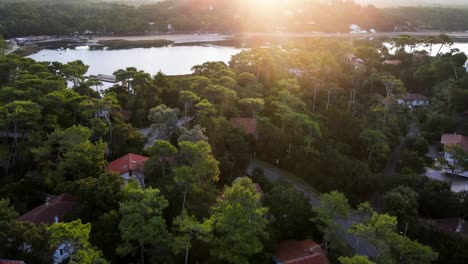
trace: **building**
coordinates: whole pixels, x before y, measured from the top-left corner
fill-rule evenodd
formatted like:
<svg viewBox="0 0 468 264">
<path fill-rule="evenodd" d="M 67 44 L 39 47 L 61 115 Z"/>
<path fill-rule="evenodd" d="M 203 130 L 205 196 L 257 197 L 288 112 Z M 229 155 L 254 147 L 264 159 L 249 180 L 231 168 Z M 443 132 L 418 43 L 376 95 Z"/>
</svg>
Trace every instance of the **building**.
<svg viewBox="0 0 468 264">
<path fill-rule="evenodd" d="M 16 221 L 33 223 L 34 224 L 42 224 L 51 225 L 55 223 L 63 222 L 66 216 L 75 210 L 79 204 L 76 198 L 68 194 L 62 194 L 53 198 L 47 197 L 45 203 L 22 215 L 16 219 Z M 62 263 L 68 259 L 74 251 L 69 243 L 62 243 L 55 251 L 53 254 L 53 259 L 52 263 L 57 264 Z M 28 245 L 24 245 L 24 250 L 27 250 L 32 246 Z"/>
<path fill-rule="evenodd" d="M 429 98 L 423 95 L 419 94 L 408 94 L 402 98 L 398 99 L 398 103 L 401 104 L 412 106 L 421 106 L 428 105 L 431 103 L 430 102 Z"/>
<path fill-rule="evenodd" d="M 288 240 L 280 243 L 273 255 L 273 259 L 274 263 L 279 264 L 328 264 L 330 263 L 328 259 L 320 246 L 314 242 L 309 240 L 298 241 L 292 240 Z"/>
<path fill-rule="evenodd" d="M 231 118 L 230 120 L 231 124 L 249 134 L 256 136 L 257 130 L 257 120 L 254 118 Z"/>
<path fill-rule="evenodd" d="M 117 159 L 109 163 L 106 168 L 106 171 L 110 171 L 118 173 L 122 177 L 127 184 L 129 180 L 133 179 L 135 180 L 143 187 L 145 186 L 144 169 L 144 164 L 148 158 L 148 157 L 143 156 L 131 153 Z"/>
<path fill-rule="evenodd" d="M 443 134 L 441 137 L 441 142 L 444 146 L 444 158 L 451 164 L 455 163 L 451 155 L 447 151 L 447 147 L 451 146 L 456 145 L 460 146 L 463 150 L 468 152 L 468 137 L 463 135 L 457 134 Z M 468 177 L 468 171 L 464 171 L 456 174 L 460 176 Z"/>
<path fill-rule="evenodd" d="M 468 238 L 468 223 L 461 218 L 448 218 L 444 219 L 436 219 L 426 220 L 427 223 L 435 227 L 439 230 L 447 234 L 461 237 L 462 238 Z"/>
<path fill-rule="evenodd" d="M 359 58 L 353 54 L 352 53 L 349 53 L 345 54 L 346 61 L 352 65 L 354 69 L 356 69 L 364 65 L 365 63 L 363 59 Z"/>
</svg>

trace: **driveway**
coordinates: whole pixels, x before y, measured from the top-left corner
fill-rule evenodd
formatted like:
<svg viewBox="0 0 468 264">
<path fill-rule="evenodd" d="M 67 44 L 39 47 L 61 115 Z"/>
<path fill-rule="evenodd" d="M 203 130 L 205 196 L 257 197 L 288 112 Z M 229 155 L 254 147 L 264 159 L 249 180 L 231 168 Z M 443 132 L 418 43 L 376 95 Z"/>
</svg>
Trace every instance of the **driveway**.
<svg viewBox="0 0 468 264">
<path fill-rule="evenodd" d="M 302 191 L 310 199 L 310 203 L 313 207 L 317 207 L 321 205 L 319 198 L 320 194 L 311 186 L 303 180 L 292 174 L 262 161 L 253 159 L 246 170 L 247 175 L 251 175 L 254 169 L 258 167 L 263 169 L 265 177 L 267 177 L 269 181 L 275 183 L 281 181 L 286 182 L 298 190 Z M 356 212 L 352 212 L 349 219 L 342 219 L 337 217 L 335 220 L 341 226 L 342 236 L 343 238 L 350 248 L 354 249 L 356 245 L 357 237 L 347 232 L 347 231 L 354 223 L 359 223 L 362 219 Z M 360 255 L 364 255 L 369 257 L 373 257 L 377 256 L 377 249 L 367 241 L 362 238 L 359 243 L 359 249 L 357 253 Z"/>
</svg>

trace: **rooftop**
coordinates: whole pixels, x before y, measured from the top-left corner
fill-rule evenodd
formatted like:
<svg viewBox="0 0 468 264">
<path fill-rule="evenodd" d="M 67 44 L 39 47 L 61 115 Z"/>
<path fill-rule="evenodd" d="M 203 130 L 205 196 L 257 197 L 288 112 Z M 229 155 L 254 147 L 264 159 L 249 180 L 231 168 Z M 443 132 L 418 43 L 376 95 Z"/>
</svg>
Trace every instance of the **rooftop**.
<svg viewBox="0 0 468 264">
<path fill-rule="evenodd" d="M 25 264 L 25 262 L 24 261 L 12 260 L 0 259 L 0 264 Z"/>
<path fill-rule="evenodd" d="M 421 94 L 407 94 L 407 95 L 402 98 L 402 99 L 407 101 L 420 100 L 429 100 L 429 98 Z"/>
<path fill-rule="evenodd" d="M 325 254 L 319 245 L 312 241 L 308 240 L 299 241 L 291 240 L 280 242 L 274 254 L 273 260 L 278 264 L 330 264 Z"/>
<path fill-rule="evenodd" d="M 119 173 L 120 175 L 125 173 L 129 171 L 143 171 L 144 169 L 144 162 L 149 158 L 147 157 L 131 153 L 129 153 L 109 163 L 106 167 L 106 171 L 113 171 Z"/>
<path fill-rule="evenodd" d="M 78 204 L 78 200 L 74 197 L 68 194 L 61 194 L 61 195 L 54 197 L 44 204 L 39 206 L 28 212 L 22 215 L 16 219 L 17 221 L 28 222 L 36 224 L 46 224 L 50 225 L 54 223 L 57 217 L 57 221 L 63 221 L 64 217 L 71 212 L 76 208 Z"/>
<path fill-rule="evenodd" d="M 445 145 L 459 145 L 466 151 L 468 151 L 468 137 L 458 134 L 443 134 L 441 138 L 441 143 Z"/>
</svg>

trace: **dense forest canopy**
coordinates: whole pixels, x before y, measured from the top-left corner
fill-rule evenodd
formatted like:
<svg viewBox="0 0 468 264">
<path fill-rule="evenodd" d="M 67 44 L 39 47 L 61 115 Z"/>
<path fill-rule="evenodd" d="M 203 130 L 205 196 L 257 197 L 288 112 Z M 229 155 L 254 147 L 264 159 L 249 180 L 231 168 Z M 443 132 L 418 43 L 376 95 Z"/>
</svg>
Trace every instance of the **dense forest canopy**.
<svg viewBox="0 0 468 264">
<path fill-rule="evenodd" d="M 172 24 L 176 31 L 247 32 L 270 31 L 309 32 L 313 31 L 332 32 L 349 32 L 349 25 L 356 24 L 367 30 L 392 31 L 397 27 L 407 30 L 434 29 L 456 31 L 463 31 L 467 29 L 468 9 L 412 7 L 406 8 L 379 9 L 371 5 L 362 6 L 350 1 L 317 1 L 313 0 L 303 1 L 278 1 L 275 5 L 262 6 L 261 1 L 203 0 L 193 0 L 189 1 L 171 0 L 135 6 L 105 2 L 83 1 L 58 1 L 39 0 L 37 1 L 20 1 L 0 2 L 0 35 L 11 37 L 48 34 L 67 34 L 89 30 L 96 32 L 122 34 L 150 32 L 166 32 L 168 24 Z"/>
<path fill-rule="evenodd" d="M 453 193 L 448 183 L 432 180 L 421 175 L 434 161 L 425 157 L 428 142 L 438 141 L 442 133 L 454 131 L 467 135 L 468 127 L 460 125 L 468 98 L 468 74 L 463 66 L 468 57 L 456 49 L 432 57 L 425 53 L 406 51 L 403 47 L 439 43 L 450 46 L 452 42 L 445 34 L 421 40 L 406 36 L 389 41 L 396 52 L 392 53 L 378 40 L 313 39 L 287 42 L 281 47 L 259 47 L 243 51 L 232 57 L 229 63 L 209 62 L 194 66 L 192 74 L 185 76 L 152 75 L 131 67 L 114 72 L 117 83 L 101 94 L 95 90 L 102 84 L 97 80 L 84 78 L 88 66 L 79 61 L 63 64 L 56 62 L 39 62 L 14 55 L 0 56 L 0 128 L 3 133 L 1 144 L 0 255 L 36 263 L 50 263 L 49 249 L 69 240 L 78 251 L 72 253 L 71 261 L 77 263 L 89 259 L 94 263 L 179 263 L 186 259 L 188 263 L 270 263 L 276 247 L 284 240 L 312 239 L 320 244 L 333 263 L 355 263 L 348 261 L 423 263 L 455 263 L 464 257 L 468 246 L 465 240 L 438 230 L 428 219 L 441 218 L 468 219 L 467 192 Z M 47 194 L 59 195 L 65 192 L 79 200 L 79 205 L 65 221 L 47 226 L 14 220 L 20 215 L 43 203 Z M 118 174 L 104 170 L 107 164 L 129 153 L 137 153 L 148 158 L 144 166 L 144 180 L 137 177 L 125 185 Z M 313 186 L 316 204 L 296 185 L 269 181 L 268 171 L 279 169 L 293 173 L 303 186 Z M 420 93 L 431 98 L 431 105 L 413 110 L 396 102 L 407 93 Z M 384 171 L 395 147 L 401 149 L 401 158 L 389 172 Z M 232 121 L 240 117 L 256 122 L 255 130 L 249 132 Z M 360 243 L 374 245 L 378 253 L 358 257 Z M 148 139 L 139 130 L 150 129 L 158 132 L 158 139 L 145 148 Z M 421 128 L 421 134 L 406 137 L 409 127 L 416 122 Z M 460 166 L 465 166 L 466 153 L 460 152 Z M 23 243 L 34 246 L 29 251 L 19 250 Z M 350 226 L 343 227 L 342 219 L 354 219 Z M 124 119 L 124 111 L 133 113 L 128 119 Z M 352 240 L 344 240 L 344 233 L 352 235 Z M 252 162 L 257 166 L 245 175 Z M 385 61 L 400 61 L 394 65 Z"/>
</svg>

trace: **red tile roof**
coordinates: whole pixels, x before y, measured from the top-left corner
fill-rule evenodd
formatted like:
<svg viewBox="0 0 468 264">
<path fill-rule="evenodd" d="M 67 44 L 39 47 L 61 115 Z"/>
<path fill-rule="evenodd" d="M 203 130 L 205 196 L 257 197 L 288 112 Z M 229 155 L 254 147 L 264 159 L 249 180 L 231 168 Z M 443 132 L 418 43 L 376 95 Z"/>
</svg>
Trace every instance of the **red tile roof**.
<svg viewBox="0 0 468 264">
<path fill-rule="evenodd" d="M 419 100 L 429 100 L 428 97 L 425 96 L 420 94 L 407 94 L 406 96 L 401 99 L 408 101 Z"/>
<path fill-rule="evenodd" d="M 248 134 L 254 134 L 256 133 L 257 125 L 257 120 L 254 118 L 231 118 L 230 120 L 233 125 L 238 128 L 242 129 Z"/>
<path fill-rule="evenodd" d="M 299 241 L 291 240 L 283 241 L 277 248 L 274 254 L 273 260 L 277 263 L 286 264 L 330 264 L 325 254 L 319 245 L 312 241 L 308 240 Z"/>
<path fill-rule="evenodd" d="M 459 145 L 466 151 L 468 151 L 468 137 L 458 134 L 443 134 L 441 138 L 441 143 L 445 145 L 455 145 L 453 144 Z"/>
<path fill-rule="evenodd" d="M 25 262 L 23 261 L 12 260 L 0 259 L 0 264 L 25 264 Z"/>
<path fill-rule="evenodd" d="M 390 65 L 400 65 L 402 62 L 399 60 L 386 60 L 381 64 Z"/>
<path fill-rule="evenodd" d="M 445 219 L 442 219 L 426 220 L 430 223 L 434 224 L 437 228 L 445 233 L 449 234 L 453 234 L 463 236 L 464 238 L 468 238 L 468 223 L 463 220 L 464 219 L 458 218 L 449 218 Z"/>
<path fill-rule="evenodd" d="M 54 223 L 57 216 L 58 221 L 63 221 L 65 216 L 74 210 L 78 205 L 78 200 L 74 197 L 68 194 L 62 194 L 53 198 L 45 204 L 41 205 L 26 213 L 22 215 L 15 220 L 19 221 L 28 222 L 36 224 L 40 224 L 41 223 L 50 225 Z"/>
<path fill-rule="evenodd" d="M 134 171 L 143 171 L 144 167 L 144 162 L 149 158 L 147 157 L 131 153 L 129 153 L 124 156 L 117 159 L 109 163 L 106 168 L 106 171 L 113 171 L 119 173 L 120 175 L 125 173 L 131 170 Z"/>
</svg>

